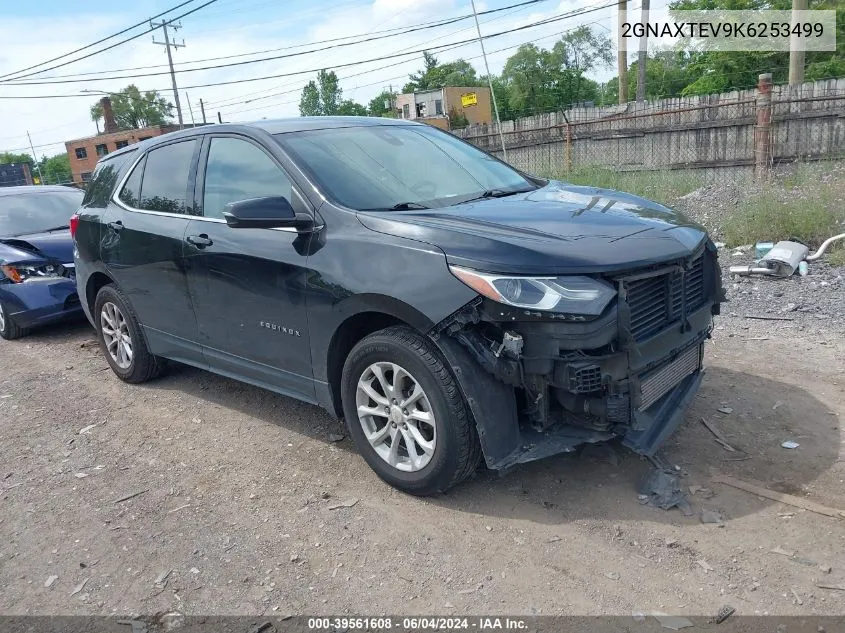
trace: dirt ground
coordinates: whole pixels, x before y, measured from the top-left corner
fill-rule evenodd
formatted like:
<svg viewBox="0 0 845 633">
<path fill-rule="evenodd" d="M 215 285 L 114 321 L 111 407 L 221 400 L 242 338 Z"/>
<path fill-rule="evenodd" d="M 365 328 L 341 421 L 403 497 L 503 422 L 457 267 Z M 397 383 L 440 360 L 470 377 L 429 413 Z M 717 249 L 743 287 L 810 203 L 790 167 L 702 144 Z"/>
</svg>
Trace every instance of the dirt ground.
<svg viewBox="0 0 845 633">
<path fill-rule="evenodd" d="M 355 452 L 349 439 L 330 441 L 344 430 L 320 409 L 204 372 L 177 365 L 165 377 L 143 386 L 124 385 L 108 370 L 86 322 L 45 330 L 20 341 L 0 343 L 0 614 L 146 614 L 174 610 L 188 614 L 618 614 L 655 611 L 709 616 L 729 604 L 740 614 L 823 615 L 845 614 L 845 591 L 822 589 L 817 584 L 845 585 L 845 519 L 816 514 L 710 481 L 714 471 L 845 510 L 845 373 L 845 345 L 841 337 L 789 329 L 787 322 L 771 337 L 766 322 L 725 316 L 708 347 L 708 374 L 682 428 L 664 445 L 662 460 L 680 469 L 685 486 L 704 487 L 689 497 L 697 516 L 640 505 L 636 485 L 651 465 L 621 447 L 561 456 L 517 468 L 503 476 L 484 471 L 443 497 L 417 500 L 383 485 Z M 727 452 L 699 420 L 704 416 L 738 452 Z M 723 514 L 724 524 L 703 524 L 698 515 L 703 508 Z M 794 450 L 780 447 L 786 439 L 801 444 Z"/>
</svg>

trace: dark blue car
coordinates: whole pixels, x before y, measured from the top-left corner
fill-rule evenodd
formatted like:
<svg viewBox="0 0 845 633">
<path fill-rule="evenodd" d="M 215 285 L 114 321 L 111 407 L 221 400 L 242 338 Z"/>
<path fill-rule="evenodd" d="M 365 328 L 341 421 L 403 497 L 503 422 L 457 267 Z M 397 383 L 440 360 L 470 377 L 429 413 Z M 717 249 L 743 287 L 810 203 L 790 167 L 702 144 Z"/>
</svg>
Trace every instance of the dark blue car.
<svg viewBox="0 0 845 633">
<path fill-rule="evenodd" d="M 69 221 L 80 205 L 84 193 L 75 189 L 57 186 L 0 187 L 0 338 L 15 339 L 26 335 L 31 328 L 81 315 L 81 308 L 76 290 L 73 258 L 73 245 L 69 229 Z"/>
</svg>

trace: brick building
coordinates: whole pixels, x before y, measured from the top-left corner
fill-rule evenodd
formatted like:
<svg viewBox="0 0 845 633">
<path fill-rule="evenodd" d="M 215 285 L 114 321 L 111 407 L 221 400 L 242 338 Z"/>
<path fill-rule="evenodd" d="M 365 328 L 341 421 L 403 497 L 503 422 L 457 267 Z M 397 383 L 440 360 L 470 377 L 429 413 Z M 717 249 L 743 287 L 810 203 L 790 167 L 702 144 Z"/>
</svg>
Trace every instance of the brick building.
<svg viewBox="0 0 845 633">
<path fill-rule="evenodd" d="M 103 107 L 104 132 L 94 136 L 71 140 L 65 143 L 72 173 L 73 182 L 78 184 L 87 183 L 99 158 L 111 152 L 131 144 L 168 133 L 179 129 L 178 125 L 169 124 L 138 129 L 124 130 L 119 130 L 114 118 L 111 102 L 107 96 L 100 101 Z"/>
<path fill-rule="evenodd" d="M 471 125 L 492 123 L 490 89 L 483 87 L 444 87 L 444 88 L 397 95 L 395 102 L 399 118 L 424 122 L 446 130 L 456 127 L 451 120 L 457 115 L 463 115 Z"/>
</svg>

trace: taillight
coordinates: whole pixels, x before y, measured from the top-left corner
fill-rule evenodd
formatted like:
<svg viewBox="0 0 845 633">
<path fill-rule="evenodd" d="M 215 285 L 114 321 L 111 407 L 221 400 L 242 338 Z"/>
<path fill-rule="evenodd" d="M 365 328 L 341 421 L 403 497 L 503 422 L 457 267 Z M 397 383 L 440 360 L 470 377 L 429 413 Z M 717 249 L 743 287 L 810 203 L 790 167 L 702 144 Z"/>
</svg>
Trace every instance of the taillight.
<svg viewBox="0 0 845 633">
<path fill-rule="evenodd" d="M 79 222 L 79 218 L 78 214 L 75 214 L 70 217 L 69 224 L 70 233 L 72 238 L 74 238 L 78 227 Z"/>
</svg>

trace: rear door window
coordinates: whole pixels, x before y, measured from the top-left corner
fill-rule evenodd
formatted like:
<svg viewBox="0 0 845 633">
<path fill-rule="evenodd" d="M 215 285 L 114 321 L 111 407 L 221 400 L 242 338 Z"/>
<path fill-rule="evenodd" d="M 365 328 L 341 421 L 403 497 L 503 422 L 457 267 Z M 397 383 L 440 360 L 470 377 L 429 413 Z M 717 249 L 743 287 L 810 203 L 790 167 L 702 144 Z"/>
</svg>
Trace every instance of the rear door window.
<svg viewBox="0 0 845 633">
<path fill-rule="evenodd" d="M 198 142 L 194 139 L 171 144 L 151 150 L 146 156 L 139 201 L 137 208 L 153 211 L 181 214 L 188 213 L 188 188 L 194 155 Z"/>
<path fill-rule="evenodd" d="M 204 217 L 221 218 L 226 205 L 233 202 L 260 197 L 282 196 L 292 203 L 291 197 L 292 187 L 290 179 L 265 151 L 248 141 L 231 137 L 215 137 L 211 139 L 205 173 L 203 203 L 203 213 Z"/>
</svg>

